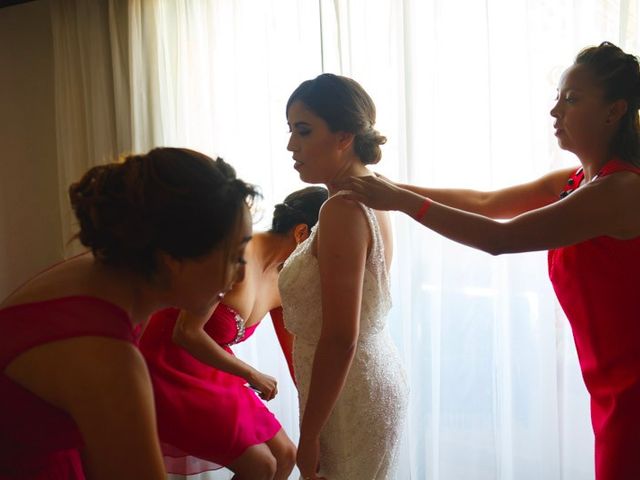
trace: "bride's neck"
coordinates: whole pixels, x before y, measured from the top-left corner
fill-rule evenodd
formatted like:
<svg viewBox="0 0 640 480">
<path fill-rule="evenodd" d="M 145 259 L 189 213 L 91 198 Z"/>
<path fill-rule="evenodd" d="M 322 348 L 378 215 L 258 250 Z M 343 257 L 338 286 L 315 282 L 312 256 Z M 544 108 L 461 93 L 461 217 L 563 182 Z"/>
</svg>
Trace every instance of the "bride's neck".
<svg viewBox="0 0 640 480">
<path fill-rule="evenodd" d="M 333 186 L 334 183 L 349 177 L 355 177 L 372 175 L 366 166 L 362 163 L 358 157 L 353 156 L 353 158 L 346 162 L 343 168 L 338 171 L 330 181 L 326 183 L 327 188 L 329 191 L 329 197 L 340 191 Z"/>
</svg>

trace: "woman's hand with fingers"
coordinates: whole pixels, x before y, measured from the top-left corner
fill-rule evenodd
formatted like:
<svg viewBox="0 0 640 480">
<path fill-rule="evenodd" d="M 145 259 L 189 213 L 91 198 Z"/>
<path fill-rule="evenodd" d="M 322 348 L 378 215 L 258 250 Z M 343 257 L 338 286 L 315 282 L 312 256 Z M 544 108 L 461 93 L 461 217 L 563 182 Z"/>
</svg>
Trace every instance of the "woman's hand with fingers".
<svg viewBox="0 0 640 480">
<path fill-rule="evenodd" d="M 296 462 L 301 475 L 304 480 L 326 480 L 322 477 L 318 477 L 317 473 L 319 468 L 319 437 L 307 438 L 303 435 L 298 446 Z"/>
<path fill-rule="evenodd" d="M 384 177 L 377 175 L 373 176 L 355 177 L 350 177 L 334 182 L 333 186 L 341 191 L 337 194 L 352 200 L 360 202 L 376 210 L 400 210 L 406 196 L 412 196 L 410 192 L 399 187 Z"/>
<path fill-rule="evenodd" d="M 263 400 L 268 401 L 273 399 L 277 394 L 277 383 L 276 379 L 270 376 L 253 369 L 247 377 L 246 379 L 250 387 L 256 391 Z"/>
</svg>

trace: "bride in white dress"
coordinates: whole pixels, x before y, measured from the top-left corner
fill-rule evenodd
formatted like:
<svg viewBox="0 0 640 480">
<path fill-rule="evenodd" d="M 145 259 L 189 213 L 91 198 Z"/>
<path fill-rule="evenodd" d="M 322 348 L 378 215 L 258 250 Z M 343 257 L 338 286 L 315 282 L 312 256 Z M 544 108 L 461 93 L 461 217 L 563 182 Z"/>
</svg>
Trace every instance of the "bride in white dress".
<svg viewBox="0 0 640 480">
<path fill-rule="evenodd" d="M 306 183 L 326 183 L 331 196 L 322 207 L 318 223 L 307 240 L 301 244 L 285 263 L 279 278 L 285 325 L 295 335 L 293 359 L 299 394 L 301 428 L 297 461 L 303 479 L 352 480 L 395 480 L 395 458 L 406 411 L 408 396 L 406 377 L 398 353 L 385 328 L 386 319 L 391 303 L 388 274 L 392 254 L 391 229 L 387 215 L 341 197 L 332 186 L 333 182 L 349 176 L 372 175 L 365 165 L 378 162 L 381 155 L 379 146 L 387 140 L 375 130 L 375 106 L 368 95 L 357 82 L 345 77 L 323 74 L 315 79 L 304 82 L 294 91 L 287 104 L 287 118 L 291 133 L 288 149 L 293 153 L 294 167 Z"/>
</svg>

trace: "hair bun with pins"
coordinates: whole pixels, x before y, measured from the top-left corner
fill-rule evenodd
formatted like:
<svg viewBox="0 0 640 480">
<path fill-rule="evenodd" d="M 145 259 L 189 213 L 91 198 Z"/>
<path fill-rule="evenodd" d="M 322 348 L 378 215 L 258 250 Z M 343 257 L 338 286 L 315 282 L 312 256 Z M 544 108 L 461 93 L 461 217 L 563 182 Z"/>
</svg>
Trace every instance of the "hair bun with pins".
<svg viewBox="0 0 640 480">
<path fill-rule="evenodd" d="M 215 160 L 195 151 L 177 148 L 156 148 L 144 155 L 130 155 L 121 162 L 93 167 L 68 189 L 71 205 L 81 228 L 77 236 L 82 243 L 93 251 L 95 257 L 106 264 L 128 267 L 149 276 L 156 271 L 156 254 L 160 249 L 178 259 L 196 258 L 210 252 L 226 237 L 237 220 L 241 207 L 257 196 L 256 188 L 236 178 L 234 169 L 220 158 Z"/>
</svg>

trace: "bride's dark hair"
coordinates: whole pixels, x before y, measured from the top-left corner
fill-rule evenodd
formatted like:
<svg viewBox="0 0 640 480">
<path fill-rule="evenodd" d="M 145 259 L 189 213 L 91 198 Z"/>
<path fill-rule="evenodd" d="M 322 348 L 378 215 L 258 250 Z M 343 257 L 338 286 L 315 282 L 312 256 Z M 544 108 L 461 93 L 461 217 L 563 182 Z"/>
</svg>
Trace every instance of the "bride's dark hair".
<svg viewBox="0 0 640 480">
<path fill-rule="evenodd" d="M 387 139 L 374 128 L 376 120 L 376 110 L 375 105 L 371 98 L 361 85 L 353 79 L 346 77 L 327 73 L 301 83 L 291 95 L 286 106 L 286 113 L 294 102 L 300 101 L 310 110 L 325 121 L 332 132 L 342 131 L 354 134 L 354 151 L 363 164 L 374 164 L 379 162 L 381 158 L 381 152 L 380 145 L 385 144 Z"/>
</svg>

